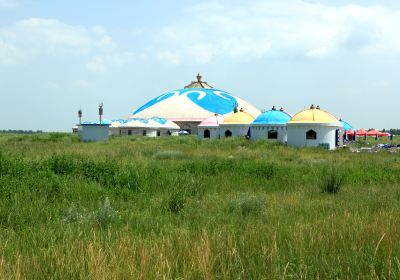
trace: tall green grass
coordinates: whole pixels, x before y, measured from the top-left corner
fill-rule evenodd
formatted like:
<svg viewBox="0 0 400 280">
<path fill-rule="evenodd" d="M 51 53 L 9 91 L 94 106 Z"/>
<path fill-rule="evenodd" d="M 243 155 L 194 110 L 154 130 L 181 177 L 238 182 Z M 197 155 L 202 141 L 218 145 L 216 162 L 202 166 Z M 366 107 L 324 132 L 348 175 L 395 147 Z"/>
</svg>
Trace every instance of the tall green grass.
<svg viewBox="0 0 400 280">
<path fill-rule="evenodd" d="M 43 134 L 22 136 L 0 135 L 0 278 L 107 279 L 111 278 L 152 279 L 159 278 L 176 279 L 283 279 L 287 278 L 324 279 L 362 278 L 397 279 L 400 275 L 400 245 L 398 241 L 400 217 L 400 155 L 391 153 L 356 154 L 341 150 L 333 152 L 317 149 L 293 149 L 273 142 L 236 139 L 201 141 L 193 137 L 176 137 L 155 139 L 122 137 L 99 143 L 80 143 L 74 136 L 66 134 Z"/>
</svg>

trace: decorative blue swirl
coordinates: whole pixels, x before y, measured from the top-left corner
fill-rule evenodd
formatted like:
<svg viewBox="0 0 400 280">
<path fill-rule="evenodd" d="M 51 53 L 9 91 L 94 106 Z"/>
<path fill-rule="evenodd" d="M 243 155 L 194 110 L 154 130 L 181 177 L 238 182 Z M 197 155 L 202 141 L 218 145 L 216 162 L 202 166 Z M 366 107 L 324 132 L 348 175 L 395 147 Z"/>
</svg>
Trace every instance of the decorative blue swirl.
<svg viewBox="0 0 400 280">
<path fill-rule="evenodd" d="M 167 120 L 165 118 L 153 117 L 149 119 L 151 119 L 152 120 L 159 123 L 165 125 L 163 124 L 167 123 Z"/>
<path fill-rule="evenodd" d="M 151 107 L 152 106 L 172 97 L 177 96 L 185 96 L 191 101 L 198 106 L 212 113 L 217 113 L 223 115 L 232 112 L 234 108 L 237 104 L 236 98 L 230 94 L 224 91 L 215 89 L 192 88 L 190 89 L 185 89 L 169 92 L 165 94 L 159 96 L 151 100 L 142 106 L 133 113 L 133 115 L 137 114 Z"/>
</svg>

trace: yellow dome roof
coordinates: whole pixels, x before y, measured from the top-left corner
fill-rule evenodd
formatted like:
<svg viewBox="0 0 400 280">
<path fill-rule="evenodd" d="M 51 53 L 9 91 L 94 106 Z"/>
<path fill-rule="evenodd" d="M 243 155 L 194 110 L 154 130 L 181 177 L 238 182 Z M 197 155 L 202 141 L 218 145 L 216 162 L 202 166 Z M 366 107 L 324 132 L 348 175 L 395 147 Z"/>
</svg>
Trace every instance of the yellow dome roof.
<svg viewBox="0 0 400 280">
<path fill-rule="evenodd" d="M 234 113 L 225 118 L 224 122 L 221 124 L 250 124 L 256 119 L 252 115 L 246 112 L 240 111 L 235 113 Z"/>
<path fill-rule="evenodd" d="M 318 108 L 314 108 L 312 105 L 311 108 L 298 113 L 294 115 L 290 121 L 289 120 L 288 124 L 294 123 L 292 124 L 301 123 L 313 123 L 336 124 L 340 125 L 340 123 L 338 119 L 328 112 L 325 111 Z"/>
</svg>

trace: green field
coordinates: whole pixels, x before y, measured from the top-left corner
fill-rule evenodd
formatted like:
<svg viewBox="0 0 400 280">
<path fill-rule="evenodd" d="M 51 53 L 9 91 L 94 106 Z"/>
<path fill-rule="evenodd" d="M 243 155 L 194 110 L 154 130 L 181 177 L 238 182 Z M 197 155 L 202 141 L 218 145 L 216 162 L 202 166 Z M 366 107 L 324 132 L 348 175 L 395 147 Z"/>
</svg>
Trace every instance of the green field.
<svg viewBox="0 0 400 280">
<path fill-rule="evenodd" d="M 272 142 L 250 142 L 243 139 L 200 141 L 192 137 L 176 137 L 155 139 L 141 138 L 116 138 L 100 143 L 80 143 L 74 136 L 66 134 L 46 134 L 23 136 L 0 135 L 0 279 L 160 279 L 351 279 L 400 279 L 400 154 L 385 151 L 378 153 L 351 153 L 345 149 L 333 152 L 317 149 L 294 149 Z"/>
</svg>

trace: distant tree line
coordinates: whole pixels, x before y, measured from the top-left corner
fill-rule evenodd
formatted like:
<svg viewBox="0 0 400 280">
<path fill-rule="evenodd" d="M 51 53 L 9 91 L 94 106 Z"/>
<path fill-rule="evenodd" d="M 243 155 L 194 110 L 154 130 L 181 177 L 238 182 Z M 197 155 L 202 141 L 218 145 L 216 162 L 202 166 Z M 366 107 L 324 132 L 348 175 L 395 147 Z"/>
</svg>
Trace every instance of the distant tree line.
<svg viewBox="0 0 400 280">
<path fill-rule="evenodd" d="M 18 134 L 32 134 L 43 133 L 43 131 L 41 130 L 35 130 L 37 131 L 29 130 L 14 130 L 8 129 L 10 130 L 0 130 L 0 133 Z"/>
<path fill-rule="evenodd" d="M 400 135 L 400 129 L 384 129 L 381 131 L 385 132 L 389 132 L 394 131 L 392 132 L 396 135 Z"/>
</svg>

